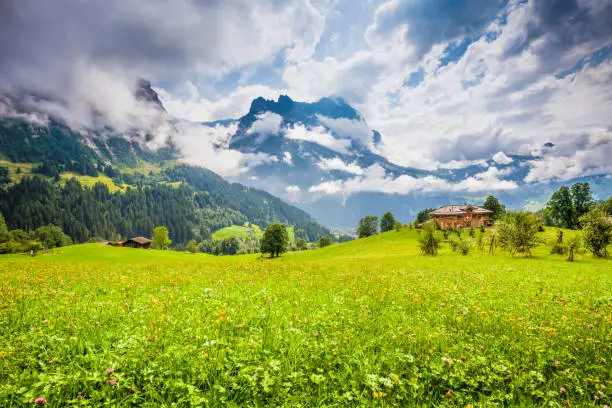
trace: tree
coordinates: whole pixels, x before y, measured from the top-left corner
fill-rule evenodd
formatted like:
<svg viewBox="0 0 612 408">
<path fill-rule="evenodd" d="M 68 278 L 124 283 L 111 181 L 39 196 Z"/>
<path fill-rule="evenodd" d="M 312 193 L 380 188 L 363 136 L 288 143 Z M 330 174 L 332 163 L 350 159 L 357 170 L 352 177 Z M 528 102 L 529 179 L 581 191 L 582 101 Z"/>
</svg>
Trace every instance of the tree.
<svg viewBox="0 0 612 408">
<path fill-rule="evenodd" d="M 391 212 L 386 212 L 382 217 L 380 223 L 380 229 L 381 233 L 387 232 L 393 230 L 395 225 L 396 221 Z"/>
<path fill-rule="evenodd" d="M 592 194 L 589 183 L 583 182 L 572 184 L 571 191 L 576 220 L 585 214 L 592 208 L 595 203 Z"/>
<path fill-rule="evenodd" d="M 358 238 L 362 238 L 367 237 L 378 234 L 378 217 L 370 215 L 362 218 L 359 222 L 357 232 Z"/>
<path fill-rule="evenodd" d="M 513 256 L 517 253 L 523 253 L 528 257 L 532 256 L 532 249 L 536 247 L 541 241 L 538 232 L 539 223 L 536 217 L 532 214 L 524 212 L 517 212 L 508 214 L 502 218 L 498 225 L 497 231 L 499 236 L 499 243 L 502 248 L 509 251 Z"/>
<path fill-rule="evenodd" d="M 491 217 L 493 220 L 497 220 L 503 216 L 505 212 L 505 206 L 501 204 L 497 198 L 490 194 L 486 199 L 482 207 L 491 211 L 492 211 Z"/>
<path fill-rule="evenodd" d="M 198 250 L 197 242 L 194 238 L 187 243 L 186 248 L 187 251 L 192 253 L 196 253 Z"/>
<path fill-rule="evenodd" d="M 418 224 L 421 224 L 431 219 L 430 211 L 431 212 L 435 210 L 435 209 L 430 208 L 426 208 L 418 213 L 415 221 L 417 225 Z"/>
<path fill-rule="evenodd" d="M 435 230 L 435 227 L 431 224 L 433 223 L 429 223 L 424 226 L 423 231 L 419 238 L 419 244 L 420 250 L 423 255 L 428 255 L 435 256 L 440 246 L 440 241 L 439 232 Z"/>
<path fill-rule="evenodd" d="M 45 248 L 49 249 L 57 247 L 67 246 L 72 244 L 72 240 L 66 235 L 65 235 L 60 227 L 51 224 L 46 226 L 40 227 L 31 233 L 31 237 L 33 240 L 37 240 L 41 242 Z"/>
<path fill-rule="evenodd" d="M 169 239 L 169 234 L 168 229 L 164 226 L 158 226 L 154 228 L 153 233 L 152 246 L 154 249 L 165 250 L 172 244 L 172 240 Z"/>
<path fill-rule="evenodd" d="M 10 173 L 8 168 L 4 166 L 0 166 L 0 186 L 10 183 L 11 181 Z"/>
<path fill-rule="evenodd" d="M 332 245 L 332 239 L 328 236 L 324 236 L 319 238 L 318 243 L 319 248 L 321 248 Z"/>
<path fill-rule="evenodd" d="M 547 204 L 546 211 L 553 225 L 563 228 L 571 229 L 575 227 L 576 216 L 574 204 L 570 190 L 567 186 L 563 186 L 553 194 L 550 200 Z"/>
<path fill-rule="evenodd" d="M 612 197 L 611 197 L 601 203 L 601 208 L 607 215 L 612 216 Z"/>
<path fill-rule="evenodd" d="M 286 252 L 289 241 L 288 233 L 284 225 L 275 222 L 267 227 L 264 233 L 261 245 L 261 252 L 270 254 L 270 257 L 274 258 L 285 252 Z"/>
<path fill-rule="evenodd" d="M 401 222 L 397 221 L 395 221 L 394 226 L 395 231 L 397 232 L 401 231 L 401 230 L 403 226 Z"/>
<path fill-rule="evenodd" d="M 612 224 L 608 219 L 607 214 L 599 207 L 595 207 L 580 218 L 580 223 L 582 227 L 584 246 L 597 257 L 607 257 L 607 247 L 612 241 Z"/>
<path fill-rule="evenodd" d="M 231 237 L 226 239 L 225 239 L 220 242 L 220 250 L 223 255 L 236 255 L 240 248 L 240 243 L 236 237 Z"/>
<path fill-rule="evenodd" d="M 296 246 L 297 250 L 303 250 L 307 249 L 307 241 L 301 238 L 296 241 Z"/>
</svg>

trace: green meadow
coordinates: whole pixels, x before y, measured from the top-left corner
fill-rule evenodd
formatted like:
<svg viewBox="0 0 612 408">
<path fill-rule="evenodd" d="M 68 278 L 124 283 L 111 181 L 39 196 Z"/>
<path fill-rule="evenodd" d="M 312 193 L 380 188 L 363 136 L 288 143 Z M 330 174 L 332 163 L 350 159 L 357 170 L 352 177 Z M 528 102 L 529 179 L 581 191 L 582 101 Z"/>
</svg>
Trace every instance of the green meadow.
<svg viewBox="0 0 612 408">
<path fill-rule="evenodd" d="M 37 398 L 46 398 L 47 406 L 240 407 L 391 406 L 420 407 L 599 406 L 612 405 L 612 262 L 580 253 L 572 264 L 562 256 L 550 255 L 550 244 L 540 245 L 531 259 L 473 249 L 466 257 L 444 246 L 436 258 L 419 255 L 416 230 L 402 230 L 311 251 L 289 253 L 276 260 L 250 255 L 228 257 L 112 247 L 96 244 L 74 245 L 40 256 L 9 255 L 0 257 L 0 407 L 32 406 Z M 547 227 L 545 242 L 553 239 L 555 230 Z"/>
</svg>

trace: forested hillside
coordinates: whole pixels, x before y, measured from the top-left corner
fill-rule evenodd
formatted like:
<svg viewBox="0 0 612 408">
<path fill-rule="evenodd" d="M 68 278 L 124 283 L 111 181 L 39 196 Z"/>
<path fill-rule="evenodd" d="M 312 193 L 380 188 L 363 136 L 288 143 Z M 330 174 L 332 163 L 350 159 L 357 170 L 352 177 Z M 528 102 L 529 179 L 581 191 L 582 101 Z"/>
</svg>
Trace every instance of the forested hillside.
<svg viewBox="0 0 612 408">
<path fill-rule="evenodd" d="M 76 242 L 84 242 L 91 239 L 116 239 L 138 235 L 149 236 L 155 225 L 167 225 L 174 243 L 184 243 L 191 239 L 207 239 L 215 230 L 235 224 L 240 225 L 248 222 L 263 226 L 273 222 L 294 225 L 296 236 L 312 241 L 323 235 L 330 235 L 330 231 L 320 225 L 305 212 L 263 191 L 228 182 L 209 170 L 176 163 L 172 144 L 157 150 L 146 149 L 135 141 L 117 135 L 79 134 L 52 120 L 46 126 L 39 126 L 14 118 L 0 118 L 0 158 L 6 163 L 29 163 L 11 173 L 0 165 L 4 181 L 0 181 L 0 208 L 10 229 L 32 230 L 48 224 L 58 225 Z M 105 177 L 112 189 L 101 183 L 86 186 L 77 179 L 69 179 L 70 174 L 93 177 Z"/>
</svg>

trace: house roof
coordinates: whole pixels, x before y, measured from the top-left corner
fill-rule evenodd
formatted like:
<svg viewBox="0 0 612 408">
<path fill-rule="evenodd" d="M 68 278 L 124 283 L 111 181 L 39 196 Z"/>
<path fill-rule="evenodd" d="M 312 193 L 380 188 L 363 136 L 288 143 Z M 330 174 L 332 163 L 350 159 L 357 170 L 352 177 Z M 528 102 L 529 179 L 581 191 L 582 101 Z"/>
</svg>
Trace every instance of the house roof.
<svg viewBox="0 0 612 408">
<path fill-rule="evenodd" d="M 447 205 L 449 206 L 444 206 L 429 213 L 432 215 L 462 215 L 467 214 L 467 208 L 470 207 L 469 205 Z M 471 206 L 472 208 L 472 214 L 490 214 L 493 212 L 484 208 L 475 206 Z"/>
<path fill-rule="evenodd" d="M 139 244 L 145 244 L 150 243 L 153 241 L 149 239 L 141 236 L 138 237 L 136 237 L 128 239 L 126 242 L 131 241 L 135 242 Z"/>
</svg>

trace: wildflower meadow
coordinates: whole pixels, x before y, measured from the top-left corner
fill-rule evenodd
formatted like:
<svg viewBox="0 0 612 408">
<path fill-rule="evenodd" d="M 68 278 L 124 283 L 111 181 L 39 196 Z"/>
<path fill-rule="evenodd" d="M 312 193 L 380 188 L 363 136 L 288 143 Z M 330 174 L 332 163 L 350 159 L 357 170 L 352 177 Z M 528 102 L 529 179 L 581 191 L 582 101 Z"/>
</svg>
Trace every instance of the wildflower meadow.
<svg viewBox="0 0 612 408">
<path fill-rule="evenodd" d="M 135 406 L 152 407 L 365 406 L 505 407 L 512 406 L 611 406 L 612 402 L 612 262 L 581 253 L 572 264 L 551 253 L 546 245 L 536 249 L 534 258 L 474 250 L 467 257 L 443 247 L 436 258 L 419 255 L 416 231 L 401 230 L 313 251 L 290 253 L 272 260 L 253 255 L 230 257 L 106 247 L 98 244 L 75 245 L 38 258 L 15 255 L 0 257 L 0 407 Z"/>
</svg>

